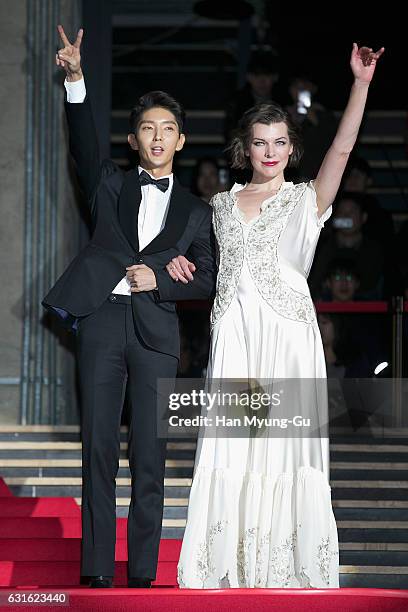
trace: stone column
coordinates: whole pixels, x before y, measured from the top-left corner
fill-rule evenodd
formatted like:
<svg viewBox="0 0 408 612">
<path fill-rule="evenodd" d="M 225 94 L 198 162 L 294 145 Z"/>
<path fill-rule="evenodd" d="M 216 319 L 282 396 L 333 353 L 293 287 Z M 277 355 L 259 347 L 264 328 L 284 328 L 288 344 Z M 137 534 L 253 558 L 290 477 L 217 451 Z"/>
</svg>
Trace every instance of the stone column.
<svg viewBox="0 0 408 612">
<path fill-rule="evenodd" d="M 0 423 L 70 423 L 79 421 L 75 389 L 73 339 L 45 315 L 39 302 L 58 276 L 78 251 L 82 243 L 81 219 L 67 154 L 67 142 L 63 110 L 63 78 L 54 64 L 55 51 L 59 45 L 56 25 L 61 22 L 70 36 L 80 27 L 80 3 L 76 0 L 3 0 L 0 4 L 0 38 L 3 44 L 0 59 L 1 146 L 0 181 L 1 222 L 0 227 L 0 314 Z"/>
</svg>

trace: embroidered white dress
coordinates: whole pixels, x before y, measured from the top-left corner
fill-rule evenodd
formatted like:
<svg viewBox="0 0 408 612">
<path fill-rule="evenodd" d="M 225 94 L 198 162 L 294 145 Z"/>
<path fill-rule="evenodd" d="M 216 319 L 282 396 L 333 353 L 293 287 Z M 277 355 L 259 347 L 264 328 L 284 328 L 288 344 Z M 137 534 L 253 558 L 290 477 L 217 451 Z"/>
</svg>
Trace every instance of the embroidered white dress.
<svg viewBox="0 0 408 612">
<path fill-rule="evenodd" d="M 329 588 L 339 586 L 339 561 L 337 528 L 332 508 L 329 478 L 329 441 L 327 437 L 222 437 L 208 436 L 200 429 L 186 525 L 178 567 L 178 580 L 180 588 L 275 587 Z M 321 229 L 332 212 L 331 206 L 319 220 L 313 183 L 294 184 L 286 181 L 275 196 L 264 201 L 259 216 L 247 223 L 237 205 L 235 193 L 244 186 L 235 184 L 231 191 L 218 194 L 212 200 L 214 211 L 213 222 L 219 250 L 217 293 L 211 315 L 212 331 L 207 377 L 208 388 L 214 379 L 320 379 L 316 396 L 318 419 L 327 419 L 326 370 L 322 342 L 306 279 L 310 269 Z"/>
</svg>

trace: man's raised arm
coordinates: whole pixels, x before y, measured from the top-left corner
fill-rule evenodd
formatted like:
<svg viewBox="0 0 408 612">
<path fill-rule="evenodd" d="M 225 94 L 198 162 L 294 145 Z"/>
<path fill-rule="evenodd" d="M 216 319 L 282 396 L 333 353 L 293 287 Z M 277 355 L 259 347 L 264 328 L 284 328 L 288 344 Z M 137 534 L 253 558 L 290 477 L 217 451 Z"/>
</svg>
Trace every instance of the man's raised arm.
<svg viewBox="0 0 408 612">
<path fill-rule="evenodd" d="M 62 67 L 66 73 L 65 86 L 67 93 L 67 99 L 65 103 L 65 107 L 69 131 L 69 145 L 71 154 L 75 162 L 78 176 L 88 204 L 93 214 L 94 210 L 95 194 L 101 172 L 101 165 L 98 141 L 90 104 L 87 96 L 81 64 L 80 49 L 84 30 L 79 30 L 75 42 L 71 44 L 64 31 L 63 27 L 59 25 L 58 30 L 63 46 L 56 55 L 56 65 Z"/>
</svg>

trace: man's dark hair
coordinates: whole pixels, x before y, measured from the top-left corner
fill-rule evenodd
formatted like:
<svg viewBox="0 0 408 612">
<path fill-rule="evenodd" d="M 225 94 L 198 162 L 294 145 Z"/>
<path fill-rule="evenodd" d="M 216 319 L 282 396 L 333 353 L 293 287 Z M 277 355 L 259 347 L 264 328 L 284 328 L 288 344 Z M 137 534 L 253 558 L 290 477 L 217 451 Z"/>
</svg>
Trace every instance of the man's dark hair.
<svg viewBox="0 0 408 612">
<path fill-rule="evenodd" d="M 348 163 L 346 167 L 345 173 L 346 177 L 351 171 L 351 170 L 356 169 L 364 174 L 368 177 L 372 177 L 372 173 L 370 165 L 367 160 L 363 158 L 356 155 L 357 156 L 351 156 Z"/>
<path fill-rule="evenodd" d="M 267 75 L 272 74 L 279 74 L 280 70 L 278 57 L 272 53 L 268 51 L 259 50 L 255 50 L 251 55 L 247 67 L 247 73 Z"/>
<path fill-rule="evenodd" d="M 336 208 L 340 202 L 346 200 L 350 200 L 354 202 L 359 208 L 361 213 L 367 212 L 369 206 L 367 197 L 365 193 L 357 192 L 345 191 L 341 191 L 336 198 Z"/>
<path fill-rule="evenodd" d="M 334 258 L 330 263 L 327 269 L 326 277 L 329 278 L 333 275 L 340 273 L 344 273 L 352 275 L 357 279 L 360 280 L 360 276 L 358 272 L 356 261 L 352 259 L 344 258 Z"/>
<path fill-rule="evenodd" d="M 207 156 L 198 159 L 196 164 L 193 170 L 191 184 L 191 192 L 196 195 L 200 195 L 198 188 L 198 182 L 201 170 L 201 169 L 205 164 L 209 164 L 213 166 L 216 170 L 218 175 L 220 169 L 220 165 L 215 157 Z"/>
<path fill-rule="evenodd" d="M 129 119 L 130 130 L 134 133 L 137 129 L 138 125 L 144 112 L 157 107 L 163 108 L 171 112 L 174 116 L 177 122 L 180 134 L 184 132 L 183 131 L 185 120 L 185 113 L 184 109 L 180 103 L 167 93 L 162 91 L 153 91 L 147 93 L 140 97 L 137 103 L 132 110 Z"/>
</svg>

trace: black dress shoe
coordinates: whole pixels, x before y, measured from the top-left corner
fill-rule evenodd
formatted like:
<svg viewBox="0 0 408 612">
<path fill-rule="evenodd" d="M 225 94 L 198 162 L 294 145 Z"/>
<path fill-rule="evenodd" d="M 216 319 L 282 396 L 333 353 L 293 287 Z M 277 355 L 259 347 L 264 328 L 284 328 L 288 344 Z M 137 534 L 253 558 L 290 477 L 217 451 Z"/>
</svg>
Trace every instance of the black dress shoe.
<svg viewBox="0 0 408 612">
<path fill-rule="evenodd" d="M 101 575 L 99 576 L 95 576 L 91 577 L 89 585 L 89 587 L 94 588 L 112 588 L 112 577 L 110 576 L 105 576 Z"/>
<path fill-rule="evenodd" d="M 151 588 L 151 584 L 152 580 L 149 578 L 134 577 L 128 579 L 128 588 Z"/>
</svg>

